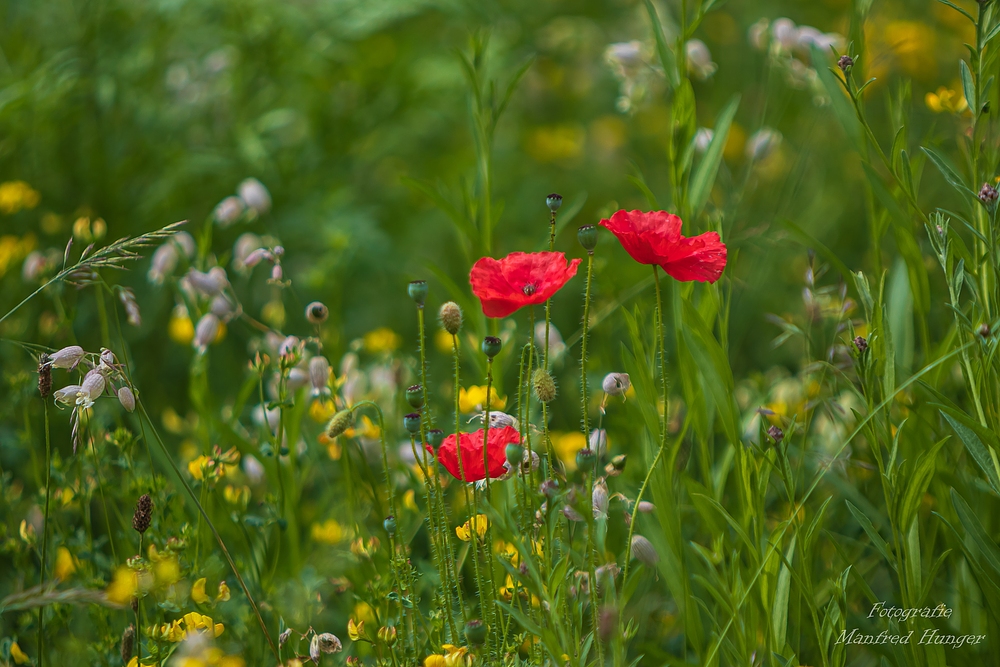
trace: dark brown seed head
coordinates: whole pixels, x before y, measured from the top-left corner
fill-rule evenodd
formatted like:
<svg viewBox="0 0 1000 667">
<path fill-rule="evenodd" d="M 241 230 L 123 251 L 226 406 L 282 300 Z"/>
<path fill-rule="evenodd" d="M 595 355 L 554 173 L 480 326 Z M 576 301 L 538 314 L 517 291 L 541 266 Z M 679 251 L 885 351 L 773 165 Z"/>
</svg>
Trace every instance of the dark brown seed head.
<svg viewBox="0 0 1000 667">
<path fill-rule="evenodd" d="M 42 398 L 46 398 L 51 394 L 52 386 L 52 382 L 51 365 L 49 365 L 49 355 L 44 353 L 39 357 L 38 374 L 38 389 Z"/>
<path fill-rule="evenodd" d="M 134 625 L 130 624 L 124 631 L 122 636 L 120 649 L 123 663 L 127 665 L 132 658 L 134 645 L 135 631 Z"/>
<path fill-rule="evenodd" d="M 135 530 L 141 534 L 145 532 L 149 527 L 151 523 L 153 504 L 149 494 L 144 494 L 138 500 L 133 517 L 132 525 Z"/>
</svg>

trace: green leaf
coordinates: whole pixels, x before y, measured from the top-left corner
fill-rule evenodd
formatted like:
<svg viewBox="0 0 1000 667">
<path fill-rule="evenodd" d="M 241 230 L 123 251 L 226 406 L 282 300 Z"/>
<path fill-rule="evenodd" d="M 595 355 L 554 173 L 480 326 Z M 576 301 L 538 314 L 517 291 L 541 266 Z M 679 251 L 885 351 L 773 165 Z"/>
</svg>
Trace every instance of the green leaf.
<svg viewBox="0 0 1000 667">
<path fill-rule="evenodd" d="M 680 75 L 678 70 L 676 57 L 667 44 L 662 25 L 659 19 L 656 9 L 651 0 L 645 0 L 645 6 L 650 19 L 653 30 L 659 57 L 669 85 L 671 89 L 676 89 L 680 84 Z"/>
<path fill-rule="evenodd" d="M 788 612 L 788 607 L 791 579 L 790 565 L 794 556 L 797 536 L 793 535 L 785 555 L 778 577 L 774 600 L 771 612 L 771 623 L 774 640 L 774 646 L 780 650 L 784 648 L 786 639 Z"/>
<path fill-rule="evenodd" d="M 972 74 L 966 61 L 962 60 L 960 63 L 961 76 L 964 95 L 969 108 L 974 115 L 978 115 L 979 108 L 977 102 L 974 83 Z"/>
<path fill-rule="evenodd" d="M 970 196 L 975 197 L 975 193 L 966 186 L 961 177 L 951 166 L 945 158 L 930 148 L 922 147 L 923 152 L 928 156 L 945 178 L 947 182 L 953 186 L 959 193 Z"/>
<path fill-rule="evenodd" d="M 703 158 L 694 172 L 690 185 L 689 196 L 691 209 L 696 218 L 700 214 L 706 204 L 717 175 L 732 122 L 740 102 L 740 95 L 735 95 L 720 113 L 716 122 L 713 137 Z"/>
<path fill-rule="evenodd" d="M 986 531 L 976 514 L 961 495 L 952 487 L 951 492 L 952 501 L 959 519 L 966 530 L 967 536 L 971 537 L 984 561 L 993 569 L 994 573 L 1000 575 L 1000 549 Z"/>
<path fill-rule="evenodd" d="M 896 564 L 890 553 L 888 545 L 878 532 L 867 516 L 849 501 L 845 501 L 849 510 L 867 534 L 875 547 L 891 567 L 896 570 Z"/>
<path fill-rule="evenodd" d="M 975 423 L 965 415 L 954 409 L 944 406 L 940 406 L 940 411 L 945 420 L 949 423 L 965 446 L 969 453 L 986 476 L 988 482 L 995 492 L 1000 493 L 1000 473 L 997 468 L 995 455 L 983 443 L 977 431 L 981 431 L 981 426 Z"/>
<path fill-rule="evenodd" d="M 731 443 L 735 445 L 740 444 L 737 410 L 734 401 L 734 382 L 731 367 L 724 351 L 689 299 L 683 298 L 682 314 L 682 330 L 685 343 L 703 376 L 706 390 L 714 398 L 725 434 Z"/>
</svg>

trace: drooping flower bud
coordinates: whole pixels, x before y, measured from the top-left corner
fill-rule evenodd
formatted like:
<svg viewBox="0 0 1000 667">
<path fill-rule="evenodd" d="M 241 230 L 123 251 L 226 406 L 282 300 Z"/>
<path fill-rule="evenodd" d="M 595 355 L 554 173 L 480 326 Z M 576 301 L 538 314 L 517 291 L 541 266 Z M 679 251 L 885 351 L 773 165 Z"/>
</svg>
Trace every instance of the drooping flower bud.
<svg viewBox="0 0 1000 667">
<path fill-rule="evenodd" d="M 633 536 L 631 543 L 632 556 L 641 562 L 649 566 L 655 565 L 659 561 L 659 556 L 656 551 L 651 542 L 643 536 L 637 534 Z"/>
<path fill-rule="evenodd" d="M 118 389 L 117 394 L 120 403 L 124 409 L 130 413 L 134 411 L 136 403 L 134 394 L 128 386 L 123 386 Z"/>
<path fill-rule="evenodd" d="M 77 345 L 73 345 L 62 348 L 48 357 L 48 364 L 53 368 L 74 369 L 85 355 L 83 348 Z"/>
<path fill-rule="evenodd" d="M 592 495 L 593 514 L 594 518 L 606 518 L 608 509 L 609 499 L 608 488 L 606 483 L 602 477 L 595 483 Z"/>
<path fill-rule="evenodd" d="M 240 198 L 244 201 L 255 217 L 266 213 L 270 210 L 272 203 L 271 196 L 267 189 L 260 181 L 255 178 L 247 178 L 239 184 L 237 191 Z"/>
<path fill-rule="evenodd" d="M 351 410 L 345 409 L 336 413 L 329 423 L 327 429 L 327 436 L 332 439 L 342 435 L 347 429 L 351 427 L 353 419 Z"/>
<path fill-rule="evenodd" d="M 500 338 L 493 336 L 487 336 L 483 338 L 482 347 L 482 351 L 489 359 L 493 359 L 500 351 L 502 347 L 502 342 Z"/>
<path fill-rule="evenodd" d="M 605 429 L 595 429 L 591 431 L 589 438 L 588 447 L 596 453 L 598 457 L 602 457 L 606 453 L 607 447 L 607 433 Z"/>
<path fill-rule="evenodd" d="M 75 403 L 77 395 L 82 391 L 82 385 L 69 385 L 55 391 L 53 395 L 55 401 L 57 402 L 71 405 L 71 404 Z"/>
<path fill-rule="evenodd" d="M 243 214 L 246 208 L 244 200 L 237 196 L 228 196 L 218 203 L 213 212 L 213 217 L 216 223 L 221 227 L 228 227 L 237 221 Z"/>
<path fill-rule="evenodd" d="M 551 374 L 543 368 L 539 368 L 534 371 L 532 375 L 532 385 L 537 398 L 544 403 L 548 403 L 555 399 L 557 392 L 555 382 Z"/>
<path fill-rule="evenodd" d="M 195 334 L 192 344 L 195 349 L 203 353 L 212 342 L 214 342 L 219 333 L 220 321 L 218 317 L 212 313 L 205 313 L 198 322 L 196 327 Z"/>
<path fill-rule="evenodd" d="M 225 269 L 217 266 L 210 269 L 206 274 L 195 269 L 190 269 L 186 277 L 192 288 L 206 296 L 213 296 L 219 293 L 229 286 L 228 278 Z"/>
<path fill-rule="evenodd" d="M 580 227 L 578 230 L 578 240 L 580 244 L 588 253 L 592 254 L 596 246 L 598 238 L 597 233 L 597 227 L 591 223 Z"/>
<path fill-rule="evenodd" d="M 106 381 L 104 376 L 98 368 L 94 368 L 85 375 L 81 385 L 81 393 L 86 394 L 91 402 L 97 399 L 103 392 L 106 385 Z"/>
<path fill-rule="evenodd" d="M 443 329 L 452 335 L 456 335 L 461 328 L 463 320 L 461 308 L 454 301 L 450 301 L 443 304 L 439 310 L 439 319 Z"/>
<path fill-rule="evenodd" d="M 607 394 L 613 396 L 623 395 L 630 389 L 631 385 L 629 375 L 626 373 L 611 372 L 606 375 L 602 382 L 602 389 Z"/>
<path fill-rule="evenodd" d="M 426 281 L 422 280 L 417 280 L 415 281 L 411 281 L 408 285 L 408 294 L 420 309 L 423 307 L 428 293 L 428 286 Z"/>
</svg>

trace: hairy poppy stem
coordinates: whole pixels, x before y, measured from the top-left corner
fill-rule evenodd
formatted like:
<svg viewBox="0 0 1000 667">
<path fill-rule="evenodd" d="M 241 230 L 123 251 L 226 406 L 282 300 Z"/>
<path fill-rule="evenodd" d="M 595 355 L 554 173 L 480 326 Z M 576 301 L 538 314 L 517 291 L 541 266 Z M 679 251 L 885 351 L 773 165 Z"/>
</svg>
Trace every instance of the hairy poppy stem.
<svg viewBox="0 0 1000 667">
<path fill-rule="evenodd" d="M 43 525 L 42 547 L 40 557 L 40 583 L 44 584 L 46 576 L 47 552 L 49 529 L 49 522 L 51 487 L 51 448 L 50 425 L 48 407 L 48 399 L 43 397 L 44 426 L 46 458 L 46 492 Z M 38 614 L 39 631 L 38 636 L 38 663 L 40 667 L 44 664 L 43 645 L 44 632 L 43 615 L 44 607 L 39 607 Z"/>
</svg>

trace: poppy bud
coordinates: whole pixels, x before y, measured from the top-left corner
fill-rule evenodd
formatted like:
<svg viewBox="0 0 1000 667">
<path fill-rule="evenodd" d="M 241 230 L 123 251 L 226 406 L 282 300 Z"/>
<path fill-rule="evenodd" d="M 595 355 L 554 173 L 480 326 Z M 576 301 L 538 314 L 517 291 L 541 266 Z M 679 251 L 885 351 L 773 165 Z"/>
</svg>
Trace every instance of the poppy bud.
<svg viewBox="0 0 1000 667">
<path fill-rule="evenodd" d="M 428 444 L 430 444 L 432 448 L 436 449 L 441 446 L 445 438 L 444 432 L 440 429 L 431 429 L 427 435 Z"/>
<path fill-rule="evenodd" d="M 592 497 L 593 514 L 595 518 L 606 518 L 609 501 L 608 489 L 606 484 L 602 478 L 594 486 Z"/>
<path fill-rule="evenodd" d="M 420 430 L 421 418 L 419 413 L 410 413 L 405 415 L 403 419 L 404 427 L 409 433 L 414 434 L 418 433 Z"/>
<path fill-rule="evenodd" d="M 641 562 L 649 566 L 655 565 L 658 561 L 659 557 L 651 542 L 646 538 L 638 534 L 633 536 L 631 543 L 632 555 Z"/>
<path fill-rule="evenodd" d="M 134 395 L 131 389 L 127 386 L 121 386 L 117 392 L 117 396 L 121 405 L 130 413 L 134 411 L 136 403 Z"/>
<path fill-rule="evenodd" d="M 562 195 L 555 193 L 551 193 L 546 198 L 546 204 L 550 211 L 554 213 L 561 207 L 562 201 Z"/>
<path fill-rule="evenodd" d="M 394 516 L 390 515 L 384 520 L 383 524 L 386 531 L 391 538 L 395 535 L 397 528 L 397 522 Z"/>
<path fill-rule="evenodd" d="M 864 337 L 858 336 L 853 341 L 854 344 L 859 352 L 863 354 L 867 350 L 868 346 L 868 342 Z"/>
<path fill-rule="evenodd" d="M 548 403 L 555 399 L 556 393 L 556 386 L 554 380 L 549 372 L 543 368 L 539 368 L 534 371 L 532 375 L 532 384 L 536 395 L 539 400 L 544 403 Z"/>
<path fill-rule="evenodd" d="M 494 336 L 487 336 L 483 339 L 482 346 L 482 350 L 489 359 L 493 359 L 500 351 L 502 347 L 502 340 Z"/>
<path fill-rule="evenodd" d="M 523 461 L 524 449 L 521 445 L 512 442 L 507 444 L 505 451 L 506 460 L 512 468 L 517 466 Z"/>
<path fill-rule="evenodd" d="M 426 281 L 422 280 L 418 280 L 416 281 L 411 281 L 408 286 L 408 293 L 410 297 L 417 305 L 420 309 L 424 306 L 425 300 L 428 293 L 428 286 Z"/>
<path fill-rule="evenodd" d="M 471 645 L 480 646 L 485 642 L 487 633 L 487 628 L 483 621 L 478 619 L 469 620 L 465 625 L 464 632 L 466 639 Z"/>
<path fill-rule="evenodd" d="M 592 253 L 596 246 L 597 240 L 597 226 L 590 224 L 579 227 L 578 232 L 578 240 L 580 244 L 588 253 Z"/>
<path fill-rule="evenodd" d="M 305 313 L 308 321 L 313 324 L 321 324 L 326 321 L 329 315 L 329 310 L 322 302 L 314 301 L 307 306 Z"/>
<path fill-rule="evenodd" d="M 980 325 L 978 331 L 979 335 L 984 339 L 989 337 L 991 332 L 989 324 L 984 323 Z"/>
<path fill-rule="evenodd" d="M 462 326 L 463 317 L 461 309 L 455 302 L 450 301 L 443 304 L 439 311 L 439 319 L 443 329 L 452 335 L 456 335 Z"/>
<path fill-rule="evenodd" d="M 405 391 L 405 396 L 407 401 L 413 409 L 418 409 L 422 408 L 424 404 L 423 389 L 422 385 L 418 384 L 407 387 Z"/>
<path fill-rule="evenodd" d="M 629 374 L 613 372 L 606 375 L 602 382 L 602 388 L 605 393 L 612 396 L 624 395 L 631 388 Z"/>
<path fill-rule="evenodd" d="M 837 63 L 838 67 L 845 73 L 854 65 L 854 61 L 851 57 L 847 55 L 842 55 L 839 59 Z"/>
<path fill-rule="evenodd" d="M 151 521 L 153 506 L 152 500 L 148 494 L 143 494 L 138 500 L 134 513 L 132 523 L 134 529 L 141 534 L 149 528 Z"/>
<path fill-rule="evenodd" d="M 329 423 L 327 430 L 327 436 L 332 439 L 341 435 L 352 425 L 352 410 L 345 409 L 336 413 Z"/>
<path fill-rule="evenodd" d="M 589 472 L 593 467 L 597 457 L 594 451 L 589 448 L 580 449 L 576 454 L 576 463 L 579 470 L 585 471 Z"/>
<path fill-rule="evenodd" d="M 780 443 L 783 440 L 784 436 L 782 429 L 775 425 L 771 425 L 767 431 L 768 436 L 772 438 L 776 444 Z"/>
</svg>

